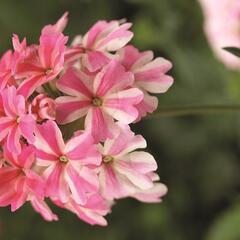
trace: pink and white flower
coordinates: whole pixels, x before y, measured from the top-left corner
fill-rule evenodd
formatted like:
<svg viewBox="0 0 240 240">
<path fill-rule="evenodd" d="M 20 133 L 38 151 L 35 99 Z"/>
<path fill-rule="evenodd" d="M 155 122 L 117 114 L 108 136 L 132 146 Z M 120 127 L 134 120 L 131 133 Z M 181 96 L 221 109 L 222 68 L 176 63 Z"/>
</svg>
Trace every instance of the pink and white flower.
<svg viewBox="0 0 240 240">
<path fill-rule="evenodd" d="M 68 68 L 65 74 L 57 83 L 57 88 L 69 96 L 60 97 L 56 99 L 57 107 L 57 121 L 61 124 L 65 124 L 73 121 L 86 115 L 85 125 L 86 129 L 90 131 L 95 138 L 96 142 L 105 140 L 107 138 L 112 138 L 114 133 L 116 130 L 116 124 L 114 124 L 114 119 L 127 124 L 133 122 L 138 116 L 138 112 L 135 106 L 142 100 L 143 94 L 139 89 L 130 87 L 133 83 L 133 74 L 125 71 L 123 66 L 118 61 L 112 61 L 105 67 L 92 79 L 82 72 L 78 71 L 73 68 Z"/>
<path fill-rule="evenodd" d="M 152 155 L 144 151 L 135 151 L 146 146 L 146 142 L 141 135 L 136 135 L 132 132 L 127 124 L 134 122 L 156 109 L 158 100 L 148 93 L 163 93 L 172 85 L 173 79 L 165 73 L 172 67 L 170 62 L 163 58 L 153 59 L 152 51 L 140 52 L 132 46 L 124 46 L 133 38 L 133 33 L 129 29 L 132 24 L 119 21 L 99 21 L 82 37 L 78 36 L 70 47 L 66 46 L 68 38 L 62 33 L 68 20 L 66 12 L 56 23 L 45 26 L 42 30 L 39 43 L 28 46 L 25 37 L 21 42 L 15 33 L 12 39 L 14 51 L 8 50 L 0 59 L 0 206 L 11 206 L 11 210 L 15 211 L 26 202 L 30 202 L 33 208 L 47 221 L 58 220 L 58 216 L 54 214 L 45 201 L 46 197 L 56 205 L 72 212 L 82 220 L 92 225 L 106 226 L 107 222 L 104 216 L 109 213 L 115 199 L 130 197 L 146 202 L 159 202 L 167 190 L 166 186 L 159 182 L 159 176 L 156 172 L 157 164 Z"/>
<path fill-rule="evenodd" d="M 46 191 L 46 195 L 54 199 L 57 198 L 63 203 L 68 202 L 71 198 L 78 203 L 83 205 L 86 204 L 88 198 L 88 194 L 98 192 L 98 179 L 96 174 L 92 168 L 93 168 L 100 164 L 101 159 L 93 143 L 93 139 L 90 134 L 86 132 L 73 137 L 65 144 L 60 130 L 54 121 L 50 120 L 38 126 L 36 132 L 36 138 L 35 145 L 36 149 L 37 165 L 44 167 L 43 175 L 46 180 L 47 186 Z"/>
<path fill-rule="evenodd" d="M 45 183 L 43 179 L 32 170 L 30 169 L 34 163 L 35 159 L 35 151 L 33 146 L 23 146 L 21 154 L 16 157 L 16 155 L 11 154 L 9 150 L 5 148 L 4 156 L 8 164 L 0 169 L 0 206 L 6 206 L 11 205 L 11 210 L 14 211 L 21 207 L 26 201 L 31 200 L 32 196 L 42 199 L 44 198 Z"/>
<path fill-rule="evenodd" d="M 129 196 L 133 196 L 140 199 L 141 197 L 141 192 L 150 191 L 154 188 L 154 184 L 152 176 L 153 172 L 157 169 L 157 164 L 152 155 L 143 151 L 135 151 L 137 148 L 146 148 L 146 142 L 141 135 L 135 135 L 128 126 L 120 126 L 120 133 L 113 139 L 107 139 L 104 143 L 104 145 L 99 144 L 99 150 L 102 155 L 102 163 L 99 169 L 99 175 L 100 189 L 101 193 L 106 199 L 111 200 Z M 162 196 L 162 194 L 157 192 L 158 196 Z"/>
<path fill-rule="evenodd" d="M 21 150 L 20 138 L 23 137 L 30 143 L 34 143 L 35 120 L 33 116 L 27 112 L 26 102 L 24 97 L 22 95 L 18 95 L 15 87 L 12 86 L 2 91 L 1 95 L 3 108 L 3 113 L 0 117 L 0 141 L 6 140 L 6 145 L 9 151 L 15 154 L 20 154 Z"/>
<path fill-rule="evenodd" d="M 39 42 L 39 46 L 35 45 L 32 45 L 26 48 L 24 52 L 21 56 L 16 67 L 16 72 L 15 77 L 20 79 L 24 79 L 19 87 L 19 92 L 26 97 L 30 96 L 36 89 L 38 87 L 52 80 L 57 77 L 59 73 L 63 70 L 64 64 L 65 45 L 66 45 L 68 38 L 55 29 L 59 29 L 58 25 L 55 27 L 45 27 L 42 31 Z M 16 48 L 15 51 L 19 51 Z"/>
<path fill-rule="evenodd" d="M 91 72 L 95 72 L 95 71 L 99 70 L 107 64 L 113 57 L 111 53 L 112 52 L 116 51 L 126 45 L 133 37 L 133 33 L 129 29 L 132 24 L 128 23 L 121 24 L 121 21 L 113 21 L 108 22 L 104 21 L 99 21 L 90 28 L 90 29 L 82 38 L 78 37 L 78 41 L 75 41 L 75 44 L 67 51 L 68 59 L 71 55 L 71 60 L 75 56 L 76 59 L 80 57 L 83 65 Z"/>
<path fill-rule="evenodd" d="M 236 47 L 240 48 L 240 0 L 199 0 L 203 10 L 204 18 L 204 29 L 209 42 L 214 52 L 219 59 L 228 67 L 232 69 L 240 69 L 240 63 L 239 58 L 224 50 L 221 48 L 228 47 Z"/>
<path fill-rule="evenodd" d="M 0 60 L 0 90 L 2 90 L 8 85 L 13 85 L 15 84 L 14 71 L 13 73 L 14 67 L 14 63 L 15 63 L 13 54 L 11 50 L 7 50 L 9 51 L 5 52 Z"/>
<path fill-rule="evenodd" d="M 118 57 L 121 62 L 126 69 L 134 74 L 134 84 L 133 86 L 137 87 L 143 91 L 144 97 L 142 101 L 138 103 L 137 108 L 139 112 L 139 116 L 137 120 L 140 120 L 142 116 L 143 118 L 147 113 L 151 113 L 156 110 L 158 105 L 158 101 L 157 97 L 152 96 L 148 93 L 162 93 L 166 92 L 173 83 L 173 78 L 165 74 L 172 68 L 172 63 L 165 59 L 160 57 L 153 59 L 153 51 L 138 52 L 140 51 L 134 47 L 130 45 L 120 49 L 117 53 Z"/>
</svg>

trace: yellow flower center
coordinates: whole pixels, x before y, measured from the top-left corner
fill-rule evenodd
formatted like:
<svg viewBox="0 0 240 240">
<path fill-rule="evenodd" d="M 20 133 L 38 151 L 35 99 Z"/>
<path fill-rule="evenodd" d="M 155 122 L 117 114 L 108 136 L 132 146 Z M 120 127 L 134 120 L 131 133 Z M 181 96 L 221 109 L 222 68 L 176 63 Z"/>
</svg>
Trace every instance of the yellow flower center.
<svg viewBox="0 0 240 240">
<path fill-rule="evenodd" d="M 59 160 L 61 161 L 59 162 L 66 163 L 69 161 L 67 157 L 67 156 L 61 155 L 63 156 L 60 156 Z"/>
<path fill-rule="evenodd" d="M 17 124 L 19 124 L 21 120 L 20 116 L 19 118 L 18 116 L 16 119 Z"/>
<path fill-rule="evenodd" d="M 95 96 L 92 100 L 92 104 L 97 107 L 98 107 L 102 106 L 103 102 L 100 98 L 96 97 Z"/>
<path fill-rule="evenodd" d="M 108 155 L 104 156 L 103 157 L 103 162 L 106 163 L 112 162 L 114 159 L 112 156 Z"/>
<path fill-rule="evenodd" d="M 48 68 L 45 70 L 45 74 L 48 75 L 52 73 L 54 71 L 50 68 Z"/>
</svg>

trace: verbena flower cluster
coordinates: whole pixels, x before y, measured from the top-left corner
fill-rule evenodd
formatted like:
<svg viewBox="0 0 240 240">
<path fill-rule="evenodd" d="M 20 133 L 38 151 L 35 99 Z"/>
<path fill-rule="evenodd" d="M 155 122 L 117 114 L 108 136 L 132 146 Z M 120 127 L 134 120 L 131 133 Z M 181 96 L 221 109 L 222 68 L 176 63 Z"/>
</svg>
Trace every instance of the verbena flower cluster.
<svg viewBox="0 0 240 240">
<path fill-rule="evenodd" d="M 157 98 L 149 93 L 164 93 L 173 84 L 173 79 L 166 74 L 172 66 L 170 62 L 163 58 L 153 59 L 153 53 L 149 51 L 141 52 L 132 45 L 127 45 L 133 36 L 130 23 L 118 21 L 100 21 L 93 25 L 85 35 L 76 37 L 71 45 L 67 47 L 68 37 L 62 33 L 67 23 L 67 14 L 64 14 L 56 24 L 44 26 L 38 44 L 27 45 L 26 39 L 20 41 L 17 35 L 12 35 L 13 50 L 8 50 L 2 57 L 0 61 L 0 139 L 1 147 L 0 170 L 0 207 L 11 206 L 12 211 L 19 209 L 25 202 L 29 201 L 35 210 L 47 221 L 58 220 L 57 215 L 53 213 L 45 201 L 48 199 L 53 203 L 74 213 L 81 219 L 90 224 L 106 225 L 105 215 L 109 213 L 114 200 L 128 197 L 132 197 L 144 202 L 159 202 L 167 190 L 165 185 L 159 182 L 159 177 L 156 173 L 157 163 L 151 154 L 139 149 L 146 148 L 146 142 L 141 135 L 136 135 L 131 131 L 129 124 L 140 120 L 148 113 L 152 113 L 157 107 L 158 102 Z"/>
</svg>

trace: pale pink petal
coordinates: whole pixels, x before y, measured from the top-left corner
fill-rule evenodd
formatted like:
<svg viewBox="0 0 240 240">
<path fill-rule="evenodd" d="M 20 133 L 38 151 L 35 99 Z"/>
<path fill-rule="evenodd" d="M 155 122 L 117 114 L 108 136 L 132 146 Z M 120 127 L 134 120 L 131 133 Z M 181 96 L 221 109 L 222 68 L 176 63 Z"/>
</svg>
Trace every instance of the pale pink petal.
<svg viewBox="0 0 240 240">
<path fill-rule="evenodd" d="M 51 165 L 49 164 L 53 162 L 51 161 L 59 161 L 59 157 L 54 154 L 46 152 L 40 149 L 36 149 L 37 163 L 41 165 L 44 164 Z M 43 163 L 44 160 L 45 164 Z M 39 140 L 40 139 L 36 140 L 39 141 Z M 46 150 L 47 152 L 47 149 Z M 41 164 L 40 163 L 41 161 Z"/>
<path fill-rule="evenodd" d="M 110 62 L 111 58 L 110 54 L 105 53 L 100 51 L 89 51 L 82 55 L 82 62 L 83 66 L 85 66 L 90 72 L 94 72 L 100 69 Z"/>
<path fill-rule="evenodd" d="M 146 116 L 148 114 L 146 113 L 151 113 L 155 111 L 157 109 L 158 103 L 158 98 L 154 96 L 149 95 L 147 92 L 143 91 L 144 93 L 144 97 L 142 101 L 135 106 L 137 109 L 139 114 L 137 119 L 134 121 L 136 122 L 140 120 L 141 120 L 141 118 Z"/>
<path fill-rule="evenodd" d="M 136 193 L 131 197 L 133 197 L 140 201 L 150 203 L 156 203 L 160 202 L 162 197 L 167 194 L 167 188 L 164 184 L 160 183 L 154 183 L 154 186 L 148 190 L 140 191 Z"/>
<path fill-rule="evenodd" d="M 51 78 L 45 78 L 47 77 L 40 75 L 36 75 L 38 76 L 33 75 L 33 76 L 25 80 L 19 85 L 18 90 L 18 94 L 19 94 L 27 98 L 28 97 L 35 91 L 37 87 L 45 83 L 50 80 L 51 80 L 55 77 L 53 74 Z"/>
<path fill-rule="evenodd" d="M 68 158 L 75 161 L 80 161 L 82 166 L 83 165 L 99 165 L 101 162 L 101 157 L 96 148 L 94 144 L 94 140 L 90 133 L 86 132 L 84 133 L 79 135 L 72 138 L 66 143 L 65 152 Z"/>
<path fill-rule="evenodd" d="M 109 95 L 107 99 L 105 100 L 104 105 L 104 110 L 115 119 L 123 123 L 128 124 L 132 122 L 137 119 L 138 116 L 138 112 L 134 105 L 138 104 L 143 98 L 143 92 L 136 88 L 131 88 L 126 90 L 118 92 L 119 93 Z"/>
<path fill-rule="evenodd" d="M 83 45 L 87 48 L 91 48 L 93 47 L 96 40 L 99 34 L 106 28 L 107 24 L 107 22 L 105 21 L 99 21 L 93 25 L 85 35 L 82 41 Z"/>
<path fill-rule="evenodd" d="M 113 119 L 108 115 L 103 112 L 102 112 L 101 108 L 93 107 L 90 109 L 89 110 L 85 120 L 85 127 L 87 131 L 90 131 L 93 136 L 95 140 L 95 142 L 103 141 L 107 138 L 112 138 L 117 128 L 114 123 Z"/>
<path fill-rule="evenodd" d="M 91 225 L 96 225 L 96 224 L 101 226 L 105 226 L 107 225 L 107 221 L 105 219 L 102 215 L 106 215 L 105 214 L 100 213 L 93 208 L 88 208 L 84 206 L 82 206 L 76 203 L 73 202 L 72 201 L 70 210 L 74 212 L 80 219 L 90 224 Z"/>
<path fill-rule="evenodd" d="M 59 162 L 58 163 L 54 162 L 54 163 L 47 167 L 44 171 L 42 175 L 43 175 L 44 179 L 46 179 L 46 196 L 48 196 L 52 199 L 59 199 L 61 202 L 65 203 L 69 201 L 70 197 L 70 192 L 69 187 L 66 181 L 65 176 L 66 165 Z"/>
<path fill-rule="evenodd" d="M 131 45 L 129 45 L 125 47 L 120 49 L 117 53 L 118 57 L 122 64 L 126 69 L 127 71 L 131 70 L 131 69 L 133 65 L 138 59 L 140 55 L 140 54 L 137 48 L 136 48 Z"/>
<path fill-rule="evenodd" d="M 77 72 L 74 68 L 70 67 L 69 67 L 61 78 L 57 81 L 56 85 L 59 90 L 69 95 L 74 96 L 79 96 L 83 97 L 84 96 L 88 98 L 91 98 L 92 94 L 91 92 L 91 88 L 89 88 L 89 83 L 91 79 L 90 79 L 82 72 Z"/>
<path fill-rule="evenodd" d="M 121 156 L 133 151 L 139 148 L 146 148 L 147 145 L 145 139 L 140 135 L 136 135 L 133 133 L 128 125 L 126 125 L 118 123 L 119 130 L 117 135 L 112 139 L 107 139 L 104 144 L 104 148 L 103 150 L 105 155 L 111 155 L 115 156 L 119 155 Z"/>
<path fill-rule="evenodd" d="M 18 166 L 19 166 L 25 169 L 30 169 L 35 161 L 35 147 L 32 145 L 27 145 L 29 146 L 22 145 L 25 147 L 22 147 L 21 153 L 22 154 L 18 155 L 17 160 Z M 11 159 L 11 153 L 6 150 L 5 149 L 5 153 L 8 153 L 7 157 L 8 161 L 10 157 Z"/>
<path fill-rule="evenodd" d="M 104 67 L 100 73 L 98 73 L 94 81 L 94 91 L 96 95 L 96 96 L 100 97 L 110 93 L 124 89 L 133 84 L 134 78 L 133 79 L 133 74 L 129 72 L 126 72 L 124 68 L 118 61 L 113 60 L 105 67 Z"/>
<path fill-rule="evenodd" d="M 94 193 L 98 192 L 98 178 L 96 173 L 92 170 L 85 167 L 84 167 L 79 170 L 77 170 L 70 164 L 69 163 L 66 169 L 66 179 L 71 191 L 73 199 L 79 204 L 84 205 L 87 203 L 88 195 Z"/>
<path fill-rule="evenodd" d="M 166 92 L 173 83 L 173 78 L 167 75 L 164 74 L 171 69 L 172 65 L 169 61 L 163 58 L 156 58 L 156 59 L 148 63 L 140 68 L 135 70 L 134 72 L 135 74 L 136 84 L 146 90 L 153 93 L 161 93 Z"/>
<path fill-rule="evenodd" d="M 21 43 L 18 36 L 19 35 L 13 34 L 12 41 L 14 50 L 17 52 L 22 52 L 24 49 L 25 51 L 25 49 L 27 45 L 26 39 L 25 37 Z"/>
<path fill-rule="evenodd" d="M 135 170 L 141 173 L 148 173 L 152 171 L 156 171 L 157 169 L 157 164 L 153 156 L 150 154 L 146 152 L 142 151 L 134 151 L 128 155 L 127 159 L 122 158 L 122 162 L 123 161 Z"/>
<path fill-rule="evenodd" d="M 9 87 L 3 91 L 2 92 L 1 94 L 3 107 L 4 107 L 4 111 L 7 116 L 14 118 L 18 115 L 18 105 L 22 106 L 21 107 L 21 108 L 25 108 L 24 107 L 25 102 L 23 97 L 17 95 L 16 89 L 14 86 L 10 86 L 12 87 Z"/>
<path fill-rule="evenodd" d="M 29 193 L 27 189 L 25 187 L 25 179 L 24 177 L 20 177 L 15 183 L 15 193 L 13 198 L 11 202 L 11 211 L 13 212 L 20 208 L 27 200 L 28 195 Z"/>
<path fill-rule="evenodd" d="M 63 32 L 63 31 L 65 28 L 68 22 L 68 12 L 65 12 L 59 20 L 53 25 L 49 25 L 45 26 L 42 30 L 42 34 L 47 34 L 57 32 Z"/>
<path fill-rule="evenodd" d="M 87 200 L 87 195 L 82 185 L 82 179 L 77 172 L 69 163 L 66 169 L 66 180 L 71 191 L 73 199 L 78 203 L 83 205 L 86 204 Z"/>
<path fill-rule="evenodd" d="M 38 51 L 39 56 L 41 63 L 42 66 L 46 69 L 50 69 L 54 70 L 57 66 L 59 67 L 58 71 L 62 70 L 63 66 L 64 57 L 65 45 L 67 42 L 68 38 L 66 37 L 61 33 L 60 32 L 46 33 L 43 32 L 40 38 L 40 43 Z"/>
<path fill-rule="evenodd" d="M 2 141 L 8 134 L 11 128 L 15 126 L 16 123 L 11 118 L 7 117 L 1 117 L 0 120 L 0 133 L 1 131 L 0 137 L 0 141 Z"/>
<path fill-rule="evenodd" d="M 28 187 L 36 196 L 41 197 L 43 198 L 45 193 L 45 183 L 42 177 L 41 177 L 34 172 L 30 170 L 29 171 L 25 171 L 26 175 L 26 184 Z"/>
<path fill-rule="evenodd" d="M 8 150 L 17 155 L 20 154 L 21 150 L 21 146 L 20 141 L 21 133 L 18 127 L 16 126 L 14 127 L 12 127 L 8 134 L 7 139 L 7 146 Z"/>
<path fill-rule="evenodd" d="M 119 174 L 109 165 L 106 165 L 101 168 L 99 175 L 99 177 L 100 189 L 101 193 L 106 199 L 111 200 L 125 197 L 135 192 L 135 188 L 133 184 L 124 176 Z"/>
<path fill-rule="evenodd" d="M 45 219 L 43 220 L 50 221 L 56 221 L 58 220 L 58 216 L 53 213 L 49 207 L 43 200 L 39 198 L 34 197 L 31 199 L 31 203 L 35 211 L 41 214 L 41 216 Z"/>
<path fill-rule="evenodd" d="M 133 33 L 127 30 L 131 27 L 132 24 L 130 23 L 126 23 L 124 24 L 123 24 L 114 30 L 101 40 L 100 39 L 96 45 L 96 49 L 100 50 L 111 51 L 115 51 L 121 48 L 125 45 L 132 39 L 133 35 Z"/>
<path fill-rule="evenodd" d="M 42 124 L 43 125 L 38 125 L 36 131 L 36 139 L 35 144 L 36 148 L 42 150 L 49 152 L 46 150 L 48 146 L 52 151 L 50 152 L 54 153 L 58 156 L 61 156 L 62 154 L 62 150 L 63 150 L 65 146 L 62 136 L 62 134 L 56 123 L 54 121 L 48 120 L 48 121 Z"/>
<path fill-rule="evenodd" d="M 21 135 L 25 138 L 26 138 L 29 143 L 34 143 L 35 138 L 34 137 L 34 133 L 36 125 L 35 119 L 34 119 L 32 115 L 28 114 L 29 115 L 24 115 L 24 116 L 20 118 L 19 128 L 21 132 Z"/>
<path fill-rule="evenodd" d="M 124 161 L 117 160 L 119 161 L 114 162 L 116 171 L 126 176 L 132 183 L 138 187 L 143 190 L 150 189 L 152 186 L 153 188 L 153 183 L 151 179 L 147 175 L 139 173 L 128 164 Z"/>
<path fill-rule="evenodd" d="M 143 52 L 139 52 L 139 56 L 138 58 L 132 66 L 132 68 L 131 68 L 133 72 L 136 72 L 137 71 L 146 65 L 153 60 L 154 56 L 153 51 L 145 51 Z"/>
<path fill-rule="evenodd" d="M 86 115 L 88 110 L 91 105 L 91 101 L 89 99 L 76 97 L 66 96 L 62 96 L 64 97 L 58 97 L 56 100 L 56 118 L 58 123 L 60 124 L 64 124 L 75 121 L 76 120 Z"/>
</svg>

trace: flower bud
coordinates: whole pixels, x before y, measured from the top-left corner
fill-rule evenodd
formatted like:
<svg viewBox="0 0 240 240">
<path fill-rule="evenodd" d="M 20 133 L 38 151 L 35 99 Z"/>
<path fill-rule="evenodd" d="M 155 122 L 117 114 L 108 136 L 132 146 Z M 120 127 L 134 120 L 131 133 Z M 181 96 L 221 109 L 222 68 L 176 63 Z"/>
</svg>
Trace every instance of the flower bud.
<svg viewBox="0 0 240 240">
<path fill-rule="evenodd" d="M 30 112 L 35 116 L 38 121 L 41 121 L 46 119 L 51 120 L 55 120 L 56 114 L 56 105 L 54 100 L 45 96 L 44 94 L 40 94 L 34 98 L 29 108 L 29 112 Z"/>
</svg>

